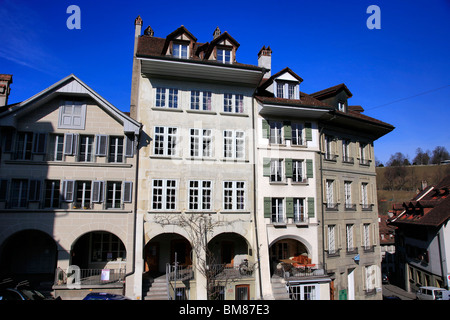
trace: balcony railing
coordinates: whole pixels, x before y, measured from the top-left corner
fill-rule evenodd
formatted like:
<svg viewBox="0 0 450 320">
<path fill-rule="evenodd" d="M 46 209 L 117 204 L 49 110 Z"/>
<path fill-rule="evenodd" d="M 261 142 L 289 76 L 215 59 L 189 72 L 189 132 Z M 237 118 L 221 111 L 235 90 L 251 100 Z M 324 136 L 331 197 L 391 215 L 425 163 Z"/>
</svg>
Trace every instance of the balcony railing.
<svg viewBox="0 0 450 320">
<path fill-rule="evenodd" d="M 255 264 L 253 263 L 245 261 L 238 265 L 221 264 L 217 264 L 209 265 L 208 268 L 210 272 L 211 277 L 217 280 L 234 279 L 248 278 L 254 276 Z"/>
<path fill-rule="evenodd" d="M 73 268 L 69 273 L 58 267 L 55 273 L 54 285 L 85 285 L 89 286 L 94 285 L 101 285 L 115 283 L 122 283 L 124 280 L 126 272 L 126 268 L 116 269 L 81 269 Z"/>
<path fill-rule="evenodd" d="M 275 272 L 276 275 L 281 277 L 287 280 L 291 280 L 294 278 L 319 277 L 322 277 L 326 275 L 325 270 L 320 266 L 313 264 L 309 265 L 305 265 L 297 267 L 289 263 L 280 263 L 281 267 L 278 267 Z"/>
</svg>

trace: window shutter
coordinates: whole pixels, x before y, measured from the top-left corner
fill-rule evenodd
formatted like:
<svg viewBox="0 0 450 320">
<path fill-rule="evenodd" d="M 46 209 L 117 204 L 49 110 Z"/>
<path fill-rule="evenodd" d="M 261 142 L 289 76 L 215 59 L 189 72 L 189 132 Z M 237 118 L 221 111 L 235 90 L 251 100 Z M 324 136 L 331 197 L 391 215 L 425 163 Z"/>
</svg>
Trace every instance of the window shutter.
<svg viewBox="0 0 450 320">
<path fill-rule="evenodd" d="M 305 135 L 306 141 L 312 141 L 312 130 L 311 123 L 305 123 Z"/>
<path fill-rule="evenodd" d="M 286 199 L 286 217 L 289 218 L 294 218 L 294 199 L 290 197 L 289 197 L 287 198 Z"/>
<path fill-rule="evenodd" d="M 28 201 L 38 201 L 40 200 L 41 182 L 42 181 L 36 180 L 30 180 L 29 187 Z"/>
<path fill-rule="evenodd" d="M 308 205 L 308 216 L 309 218 L 313 218 L 315 215 L 315 211 L 314 198 L 312 197 L 308 197 L 307 201 Z"/>
<path fill-rule="evenodd" d="M 123 189 L 123 202 L 126 203 L 131 203 L 132 201 L 132 182 L 128 181 L 126 181 L 122 184 L 124 184 Z"/>
<path fill-rule="evenodd" d="M 271 173 L 271 159 L 269 158 L 263 158 L 263 176 L 265 177 L 269 177 Z"/>
<path fill-rule="evenodd" d="M 292 131 L 291 122 L 289 121 L 284 121 L 283 125 L 284 127 L 284 139 L 287 140 L 291 140 L 292 138 Z"/>
<path fill-rule="evenodd" d="M 125 156 L 128 157 L 133 157 L 134 155 L 134 137 L 132 134 L 128 134 L 126 135 Z"/>
<path fill-rule="evenodd" d="M 264 218 L 271 218 L 271 198 L 269 197 L 264 197 Z"/>
<path fill-rule="evenodd" d="M 270 126 L 267 120 L 263 119 L 262 120 L 262 134 L 263 138 L 268 139 L 270 135 Z"/>
<path fill-rule="evenodd" d="M 8 180 L 4 179 L 0 180 L 0 201 L 6 201 L 7 197 L 8 184 Z"/>
<path fill-rule="evenodd" d="M 98 203 L 103 202 L 103 185 L 104 185 L 103 181 L 93 181 L 92 186 L 92 202 Z"/>
<path fill-rule="evenodd" d="M 311 159 L 307 159 L 306 161 L 307 169 L 306 167 L 307 174 L 307 178 L 313 178 L 313 160 Z"/>
<path fill-rule="evenodd" d="M 73 202 L 74 198 L 74 193 L 75 181 L 73 180 L 64 180 L 63 183 L 63 197 L 64 201 L 69 202 Z"/>
<path fill-rule="evenodd" d="M 96 156 L 106 156 L 107 150 L 107 140 L 108 136 L 106 135 L 96 135 Z"/>
<path fill-rule="evenodd" d="M 64 154 L 67 155 L 73 155 L 73 150 L 74 134 L 70 133 L 66 133 L 65 135 L 65 139 Z"/>
<path fill-rule="evenodd" d="M 292 178 L 293 174 L 292 159 L 288 158 L 286 158 L 285 161 L 285 176 L 288 178 Z"/>
</svg>

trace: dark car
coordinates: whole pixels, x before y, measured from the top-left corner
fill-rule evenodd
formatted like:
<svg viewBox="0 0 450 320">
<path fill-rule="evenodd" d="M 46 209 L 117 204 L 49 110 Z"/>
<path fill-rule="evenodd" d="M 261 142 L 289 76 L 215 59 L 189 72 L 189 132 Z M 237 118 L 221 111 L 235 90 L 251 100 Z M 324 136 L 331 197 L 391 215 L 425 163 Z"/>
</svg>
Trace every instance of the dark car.
<svg viewBox="0 0 450 320">
<path fill-rule="evenodd" d="M 43 294 L 31 287 L 28 281 L 24 281 L 16 283 L 11 279 L 5 279 L 0 284 L 0 300 L 43 300 L 48 300 Z"/>
<path fill-rule="evenodd" d="M 91 292 L 93 293 L 89 293 L 83 300 L 131 300 L 127 297 L 122 295 L 113 294 L 109 293 L 98 292 L 100 293 Z"/>
</svg>

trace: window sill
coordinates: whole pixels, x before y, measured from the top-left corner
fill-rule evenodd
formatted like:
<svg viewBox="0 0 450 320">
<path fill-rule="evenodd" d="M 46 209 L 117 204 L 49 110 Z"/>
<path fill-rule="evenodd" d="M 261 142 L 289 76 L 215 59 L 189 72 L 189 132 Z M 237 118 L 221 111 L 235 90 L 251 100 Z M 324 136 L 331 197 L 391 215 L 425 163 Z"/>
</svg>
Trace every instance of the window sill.
<svg viewBox="0 0 450 320">
<path fill-rule="evenodd" d="M 241 113 L 225 112 L 221 112 L 219 113 L 220 115 L 229 116 L 245 117 L 249 117 L 249 115 L 245 113 Z"/>
<path fill-rule="evenodd" d="M 7 160 L 3 163 L 13 165 L 34 165 L 57 166 L 73 166 L 96 167 L 108 167 L 127 168 L 131 168 L 133 164 L 121 163 L 110 163 L 88 162 L 77 162 L 55 161 L 44 161 L 22 160 Z"/>
<path fill-rule="evenodd" d="M 209 110 L 199 110 L 193 109 L 189 109 L 185 111 L 188 113 L 200 114 L 215 115 L 217 114 L 217 112 Z"/>
<path fill-rule="evenodd" d="M 183 109 L 177 108 L 161 107 L 151 107 L 151 110 L 160 111 L 176 112 L 180 112 L 180 113 L 184 112 Z"/>
</svg>

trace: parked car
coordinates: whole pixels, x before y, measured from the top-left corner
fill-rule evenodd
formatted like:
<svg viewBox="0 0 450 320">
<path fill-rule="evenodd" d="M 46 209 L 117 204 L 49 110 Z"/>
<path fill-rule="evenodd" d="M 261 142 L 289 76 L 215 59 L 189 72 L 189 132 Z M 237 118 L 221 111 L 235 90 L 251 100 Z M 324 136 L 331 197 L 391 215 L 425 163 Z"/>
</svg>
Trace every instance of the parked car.
<svg viewBox="0 0 450 320">
<path fill-rule="evenodd" d="M 40 292 L 31 287 L 28 281 L 24 281 L 16 283 L 11 279 L 4 279 L 0 284 L 0 300 L 47 300 L 47 298 Z"/>
<path fill-rule="evenodd" d="M 126 296 L 114 294 L 101 292 L 92 292 L 88 294 L 83 300 L 132 300 Z"/>
<path fill-rule="evenodd" d="M 382 284 L 389 284 L 389 280 L 387 274 L 383 273 L 382 276 Z"/>
<path fill-rule="evenodd" d="M 424 286 L 425 287 L 420 287 L 418 291 L 416 293 L 416 298 L 419 300 L 443 300 L 443 299 L 448 297 L 447 290 L 440 288 L 436 287 Z"/>
</svg>

